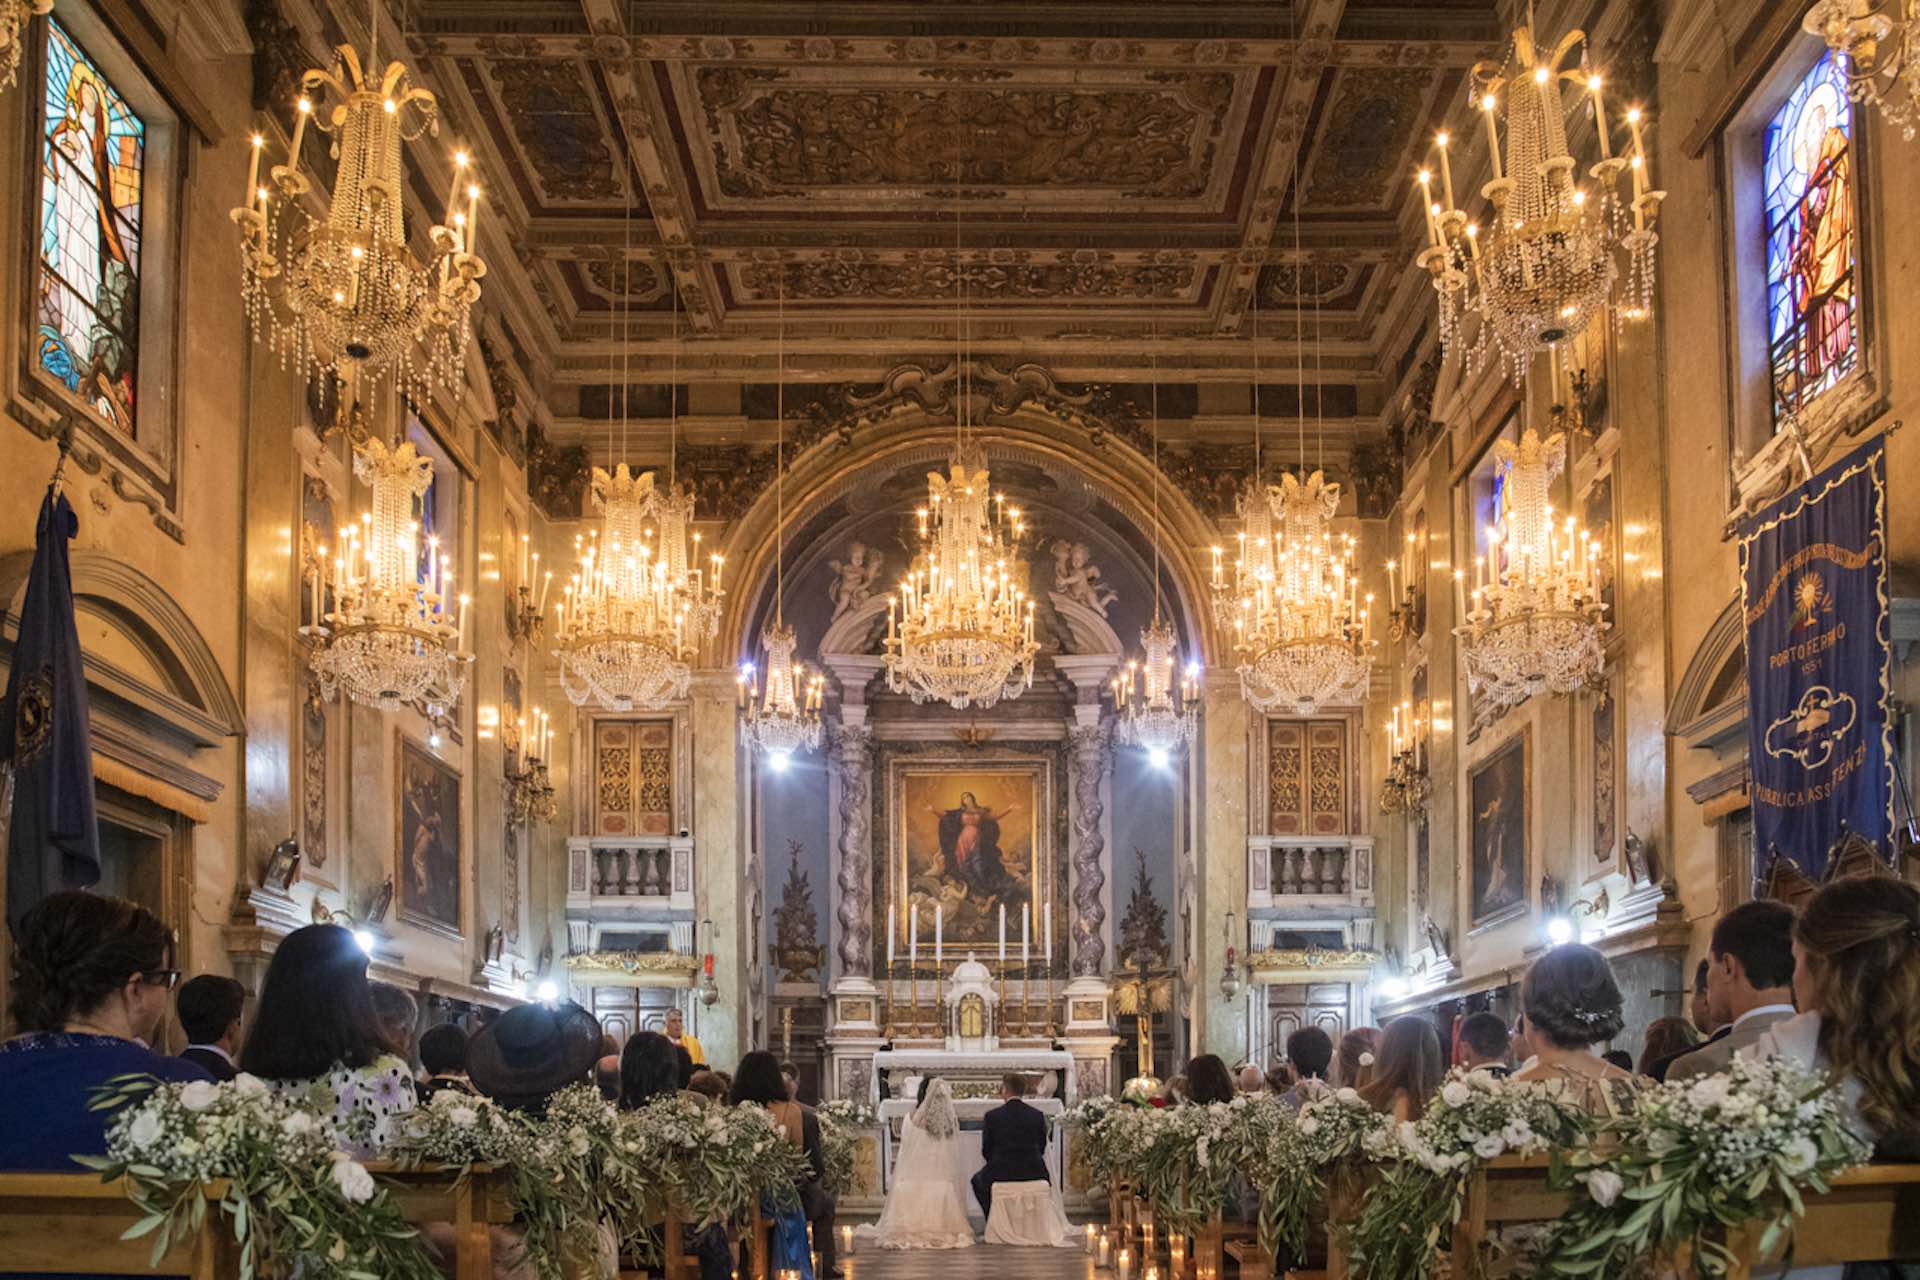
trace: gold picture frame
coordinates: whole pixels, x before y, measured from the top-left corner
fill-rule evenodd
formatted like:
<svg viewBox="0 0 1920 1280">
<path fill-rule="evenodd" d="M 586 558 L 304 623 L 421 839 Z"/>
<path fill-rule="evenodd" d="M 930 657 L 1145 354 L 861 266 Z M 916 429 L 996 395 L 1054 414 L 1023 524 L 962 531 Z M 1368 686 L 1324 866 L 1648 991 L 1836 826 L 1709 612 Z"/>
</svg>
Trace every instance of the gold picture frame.
<svg viewBox="0 0 1920 1280">
<path fill-rule="evenodd" d="M 465 901 L 462 779 L 460 773 L 422 743 L 397 730 L 394 860 L 397 915 L 404 923 L 447 938 L 462 939 Z"/>
</svg>

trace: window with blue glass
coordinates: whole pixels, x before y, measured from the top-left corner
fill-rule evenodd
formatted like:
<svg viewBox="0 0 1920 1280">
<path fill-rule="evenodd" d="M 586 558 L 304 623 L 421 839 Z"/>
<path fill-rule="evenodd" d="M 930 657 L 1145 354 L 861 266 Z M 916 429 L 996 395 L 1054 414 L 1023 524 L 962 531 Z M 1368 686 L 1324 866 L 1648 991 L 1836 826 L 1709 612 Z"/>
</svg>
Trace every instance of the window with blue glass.
<svg viewBox="0 0 1920 1280">
<path fill-rule="evenodd" d="M 1853 369 L 1859 354 L 1859 300 L 1852 114 L 1844 62 L 1829 52 L 1801 80 L 1766 127 L 1764 162 L 1768 324 L 1774 422 L 1799 412 Z"/>
<path fill-rule="evenodd" d="M 64 27 L 50 18 L 46 23 L 41 192 L 35 326 L 35 362 L 108 423 L 131 437 L 135 432 L 139 289 L 146 129 L 143 121 Z"/>
</svg>

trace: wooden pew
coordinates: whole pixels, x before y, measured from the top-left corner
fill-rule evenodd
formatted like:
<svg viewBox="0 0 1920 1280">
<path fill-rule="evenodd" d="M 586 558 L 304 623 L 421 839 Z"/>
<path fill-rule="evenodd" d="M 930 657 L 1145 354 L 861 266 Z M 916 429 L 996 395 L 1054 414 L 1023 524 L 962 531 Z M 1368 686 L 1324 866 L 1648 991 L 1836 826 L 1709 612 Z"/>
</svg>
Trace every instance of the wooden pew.
<svg viewBox="0 0 1920 1280">
<path fill-rule="evenodd" d="M 224 1183 L 209 1184 L 203 1191 L 209 1203 L 203 1227 L 162 1256 L 157 1264 L 150 1262 L 154 1242 L 151 1236 L 126 1241 L 119 1237 L 138 1217 L 122 1181 L 104 1182 L 93 1173 L 0 1173 L 0 1265 L 10 1272 L 29 1274 L 176 1275 L 198 1280 L 235 1280 L 239 1274 L 239 1255 L 230 1224 L 216 1206 L 227 1190 Z"/>
<path fill-rule="evenodd" d="M 1920 1164 L 1885 1164 L 1868 1166 L 1836 1176 L 1828 1192 L 1803 1197 L 1805 1212 L 1794 1225 L 1790 1239 L 1793 1267 L 1890 1260 L 1920 1262 Z M 1728 1242 L 1736 1260 L 1727 1273 L 1728 1280 L 1746 1280 L 1754 1274 L 1768 1274 L 1778 1267 L 1788 1247 L 1784 1243 L 1773 1256 L 1761 1256 L 1758 1246 L 1763 1230 L 1757 1223 L 1733 1233 Z"/>
<path fill-rule="evenodd" d="M 1258 1226 L 1253 1224 L 1227 1223 L 1216 1215 L 1203 1225 L 1193 1239 L 1192 1260 L 1197 1276 L 1221 1276 L 1227 1241 L 1252 1241 L 1257 1248 L 1258 1240 Z"/>
<path fill-rule="evenodd" d="M 1272 1280 L 1273 1274 L 1274 1258 L 1261 1247 L 1257 1238 L 1242 1238 L 1227 1241 L 1224 1247 L 1226 1255 L 1234 1260 L 1237 1265 L 1240 1280 Z"/>
<path fill-rule="evenodd" d="M 444 1223 L 453 1225 L 456 1280 L 490 1280 L 493 1268 L 491 1228 L 513 1222 L 510 1175 L 490 1165 L 473 1165 L 468 1177 L 461 1178 L 458 1171 L 437 1166 L 402 1168 L 386 1161 L 369 1162 L 367 1168 L 389 1186 L 404 1219 L 417 1227 Z"/>
<path fill-rule="evenodd" d="M 1548 1189 L 1547 1180 L 1550 1159 L 1545 1156 L 1533 1157 L 1501 1156 L 1485 1162 L 1468 1180 L 1461 1215 L 1452 1234 L 1452 1259 L 1456 1274 L 1484 1274 L 1484 1256 L 1479 1265 L 1462 1263 L 1486 1248 L 1490 1233 L 1503 1227 L 1554 1220 L 1567 1210 L 1570 1193 Z"/>
</svg>

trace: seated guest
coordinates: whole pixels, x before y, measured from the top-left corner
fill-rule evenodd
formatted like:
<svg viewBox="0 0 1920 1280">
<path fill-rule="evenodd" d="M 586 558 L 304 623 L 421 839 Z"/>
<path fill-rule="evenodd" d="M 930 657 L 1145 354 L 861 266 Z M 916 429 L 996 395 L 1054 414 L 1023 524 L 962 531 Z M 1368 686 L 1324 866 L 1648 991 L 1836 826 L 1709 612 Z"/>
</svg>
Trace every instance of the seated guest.
<svg viewBox="0 0 1920 1280">
<path fill-rule="evenodd" d="M 686 1051 L 695 1067 L 706 1065 L 706 1059 L 700 1040 L 685 1029 L 684 1016 L 680 1008 L 671 1008 L 664 1014 L 663 1031 L 669 1040 Z"/>
<path fill-rule="evenodd" d="M 1446 1072 L 1438 1035 L 1430 1022 L 1424 1017 L 1409 1014 L 1390 1021 L 1380 1041 L 1377 1060 L 1366 1083 L 1358 1087 L 1360 1096 L 1369 1106 L 1398 1122 L 1420 1119 L 1428 1100 L 1440 1086 Z"/>
<path fill-rule="evenodd" d="M 1266 1074 L 1255 1064 L 1248 1062 L 1243 1064 L 1233 1076 L 1238 1093 L 1253 1095 L 1267 1091 Z"/>
<path fill-rule="evenodd" d="M 640 1109 L 656 1098 L 678 1094 L 678 1065 L 673 1045 L 658 1032 L 638 1032 L 630 1038 L 620 1057 L 618 1104 L 622 1110 Z"/>
<path fill-rule="evenodd" d="M 1509 1057 L 1511 1049 L 1511 1038 L 1505 1022 L 1495 1013 L 1480 1011 L 1467 1016 L 1460 1024 L 1456 1058 L 1457 1064 L 1471 1070 L 1485 1071 L 1499 1079 L 1509 1075 Z"/>
<path fill-rule="evenodd" d="M 1699 1047 L 1702 1042 L 1692 1023 L 1682 1017 L 1670 1016 L 1657 1019 L 1647 1027 L 1642 1054 L 1638 1066 L 1638 1074 L 1658 1079 L 1663 1077 L 1673 1061 Z M 1655 1076 L 1656 1068 L 1662 1075 Z"/>
<path fill-rule="evenodd" d="M 469 1036 L 456 1024 L 446 1023 L 431 1028 L 419 1037 L 418 1050 L 425 1079 L 418 1089 L 423 1101 L 448 1090 L 471 1094 L 474 1090 L 467 1073 L 468 1048 Z"/>
<path fill-rule="evenodd" d="M 780 1071 L 788 1091 L 788 1097 L 793 1100 L 798 1101 L 798 1097 L 800 1085 L 800 1076 L 799 1069 L 796 1064 L 783 1061 L 780 1065 Z"/>
<path fill-rule="evenodd" d="M 1290 1063 L 1283 1061 L 1278 1063 L 1265 1074 L 1263 1082 L 1266 1091 L 1277 1098 L 1282 1098 L 1298 1086 L 1299 1078 Z"/>
<path fill-rule="evenodd" d="M 1523 1012 L 1517 1019 L 1510 1036 L 1510 1047 L 1509 1056 L 1514 1065 L 1513 1071 L 1526 1071 L 1537 1061 L 1533 1035 Z"/>
<path fill-rule="evenodd" d="M 1837 880 L 1821 890 L 1806 906 L 1794 929 L 1795 991 L 1801 1014 L 1772 1026 L 1747 1053 L 1755 1058 L 1775 1055 L 1836 1075 L 1842 1100 L 1859 1119 L 1858 1133 L 1875 1142 L 1882 1158 L 1920 1160 L 1920 887 L 1884 875 Z"/>
<path fill-rule="evenodd" d="M 375 1015 L 390 1053 L 411 1065 L 414 1058 L 418 1024 L 418 1004 L 411 994 L 396 985 L 381 981 L 369 981 L 369 987 Z"/>
<path fill-rule="evenodd" d="M 1374 1064 L 1381 1034 L 1378 1028 L 1363 1027 L 1350 1030 L 1342 1036 L 1338 1046 L 1331 1083 L 1336 1087 L 1358 1088 L 1364 1085 Z"/>
<path fill-rule="evenodd" d="M 1709 1014 L 1713 1021 L 1730 1029 L 1725 1035 L 1672 1061 L 1665 1078 L 1679 1080 L 1723 1070 L 1735 1054 L 1754 1045 L 1767 1029 L 1796 1015 L 1793 1002 L 1794 956 L 1793 949 L 1794 911 L 1783 903 L 1762 900 L 1745 903 L 1726 913 L 1714 926 L 1709 945 L 1707 982 Z"/>
<path fill-rule="evenodd" d="M 183 1031 L 189 1042 L 179 1057 L 201 1067 L 218 1081 L 229 1081 L 235 1076 L 234 1055 L 238 1053 L 242 1037 L 241 1024 L 246 989 L 236 979 L 206 973 L 183 983 L 175 997 L 176 1012 Z"/>
<path fill-rule="evenodd" d="M 1622 1029 L 1622 998 L 1607 959 L 1591 947 L 1572 942 L 1551 949 L 1533 963 L 1522 985 L 1522 1000 L 1534 1055 L 1533 1065 L 1513 1076 L 1517 1081 L 1563 1080 L 1578 1101 L 1594 1113 L 1613 1113 L 1631 1093 L 1633 1075 L 1601 1059 L 1593 1047 L 1611 1039 Z"/>
<path fill-rule="evenodd" d="M 601 1029 L 596 1017 L 575 1002 L 567 1001 L 552 1005 L 533 1003 L 513 1007 L 473 1036 L 469 1044 L 469 1073 L 475 1088 L 501 1106 L 537 1116 L 544 1115 L 549 1097 L 570 1085 L 590 1083 L 591 1072 L 599 1056 Z"/>
<path fill-rule="evenodd" d="M 1609 1049 L 1600 1055 L 1602 1060 L 1624 1072 L 1631 1074 L 1635 1068 L 1630 1054 L 1625 1049 Z"/>
<path fill-rule="evenodd" d="M 146 1047 L 165 1013 L 169 991 L 178 977 L 171 933 L 155 915 L 124 899 L 78 892 L 53 893 L 25 913 L 14 930 L 11 957 L 10 1011 L 18 1034 L 0 1044 L 0 1099 L 5 1099 L 6 1122 L 0 1125 L 0 1170 L 76 1170 L 71 1155 L 104 1155 L 107 1113 L 89 1110 L 93 1091 L 119 1075 L 150 1075 L 164 1081 L 209 1080 L 208 1072 L 190 1061 L 159 1056 Z"/>
<path fill-rule="evenodd" d="M 1680 1057 L 1706 1044 L 1712 1044 L 1728 1034 L 1732 1028 L 1724 1024 L 1716 1024 L 1712 1016 L 1708 990 L 1710 960 L 1703 958 L 1696 967 L 1691 1008 L 1691 1022 L 1699 1037 L 1695 1044 L 1673 1052 L 1663 1058 L 1657 1058 L 1644 1064 L 1642 1074 L 1663 1083 L 1671 1066 Z"/>
<path fill-rule="evenodd" d="M 674 1044 L 678 1087 L 683 1090 L 688 1087 L 697 1068 L 692 1056 L 683 1044 Z"/>
<path fill-rule="evenodd" d="M 1309 1026 L 1292 1032 L 1286 1042 L 1286 1057 L 1296 1076 L 1296 1082 L 1280 1097 L 1283 1103 L 1297 1110 L 1304 1102 L 1327 1091 L 1326 1079 L 1334 1056 L 1334 1044 L 1322 1028 Z"/>
<path fill-rule="evenodd" d="M 1190 1088 L 1188 1079 L 1185 1073 L 1176 1073 L 1166 1084 L 1166 1096 L 1170 1105 L 1180 1105 L 1190 1100 Z M 1024 1092 L 1020 1096 L 1025 1097 Z"/>
<path fill-rule="evenodd" d="M 703 1105 L 724 1104 L 731 1089 L 731 1081 L 722 1073 L 703 1068 L 695 1072 L 686 1091 L 689 1095 L 700 1100 Z"/>
<path fill-rule="evenodd" d="M 788 1141 L 803 1150 L 811 1172 L 801 1190 L 800 1210 L 780 1210 L 763 1200 L 763 1212 L 773 1219 L 774 1228 L 769 1246 L 771 1271 L 799 1271 L 802 1280 L 813 1278 L 807 1228 L 812 1225 L 824 1280 L 838 1275 L 833 1227 L 834 1202 L 821 1185 L 825 1173 L 817 1114 L 788 1097 L 777 1059 L 767 1051 L 752 1051 L 741 1059 L 730 1100 L 734 1104 L 764 1105 Z"/>
<path fill-rule="evenodd" d="M 304 1092 L 316 1107 L 330 1111 L 343 1141 L 359 1155 L 377 1152 L 391 1140 L 398 1115 L 414 1110 L 417 1098 L 411 1070 L 392 1050 L 387 1031 L 376 1014 L 367 973 L 367 956 L 348 930 L 330 923 L 299 928 L 281 941 L 266 971 L 254 1019 L 240 1056 L 239 1068 L 269 1082 L 278 1092 Z"/>
<path fill-rule="evenodd" d="M 1201 1105 L 1232 1102 L 1236 1092 L 1232 1078 L 1223 1060 L 1215 1054 L 1204 1054 L 1190 1060 L 1185 1073 L 1187 1084 L 1187 1101 Z"/>
</svg>

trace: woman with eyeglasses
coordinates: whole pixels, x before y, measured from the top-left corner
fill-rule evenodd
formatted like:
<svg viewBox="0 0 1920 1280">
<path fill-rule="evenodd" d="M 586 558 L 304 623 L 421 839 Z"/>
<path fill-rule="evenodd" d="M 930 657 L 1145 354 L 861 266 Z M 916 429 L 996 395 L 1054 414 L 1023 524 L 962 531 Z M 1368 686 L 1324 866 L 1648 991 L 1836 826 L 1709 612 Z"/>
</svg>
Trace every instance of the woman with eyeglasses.
<svg viewBox="0 0 1920 1280">
<path fill-rule="evenodd" d="M 182 1059 L 159 1055 L 150 1048 L 179 977 L 171 932 L 153 913 L 121 898 L 65 891 L 50 896 L 28 911 L 15 928 L 11 960 L 10 1010 L 18 1034 L 0 1046 L 0 1170 L 73 1170 L 72 1155 L 104 1155 L 107 1115 L 88 1110 L 94 1091 L 114 1076 L 149 1075 L 164 1081 L 211 1080 L 206 1070 Z"/>
</svg>

